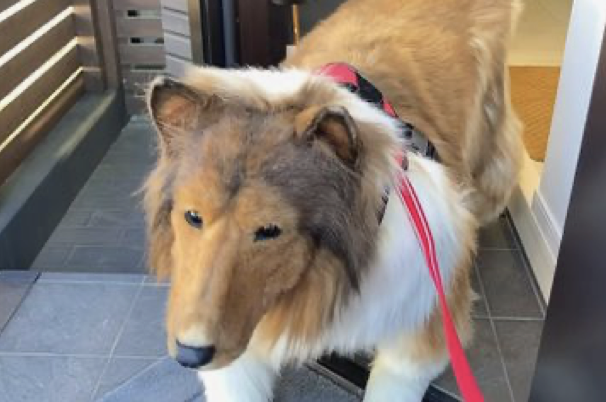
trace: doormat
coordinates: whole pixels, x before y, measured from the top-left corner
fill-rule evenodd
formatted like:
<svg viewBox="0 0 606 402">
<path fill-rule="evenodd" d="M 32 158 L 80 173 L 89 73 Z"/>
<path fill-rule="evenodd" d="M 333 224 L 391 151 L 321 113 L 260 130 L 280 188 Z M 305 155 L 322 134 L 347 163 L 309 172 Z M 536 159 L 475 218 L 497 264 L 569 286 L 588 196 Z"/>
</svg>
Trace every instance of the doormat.
<svg viewBox="0 0 606 402">
<path fill-rule="evenodd" d="M 556 97 L 560 71 L 559 67 L 517 67 L 510 67 L 511 87 L 511 97 L 513 105 L 524 125 L 524 143 L 530 157 L 535 161 L 544 162 L 551 124 L 553 109 Z"/>
</svg>

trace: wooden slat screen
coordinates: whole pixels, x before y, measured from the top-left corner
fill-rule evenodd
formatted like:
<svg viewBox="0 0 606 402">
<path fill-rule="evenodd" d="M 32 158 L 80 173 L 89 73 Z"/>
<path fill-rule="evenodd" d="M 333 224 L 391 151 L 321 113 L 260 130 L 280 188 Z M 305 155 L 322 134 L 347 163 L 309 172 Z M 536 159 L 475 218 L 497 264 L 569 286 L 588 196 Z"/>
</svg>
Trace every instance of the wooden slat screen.
<svg viewBox="0 0 606 402">
<path fill-rule="evenodd" d="M 0 68 L 0 98 L 3 98 L 28 76 L 42 65 L 42 64 L 74 38 L 74 28 L 72 18 L 66 18 L 56 25 L 44 35 L 4 64 Z"/>
<path fill-rule="evenodd" d="M 4 1 L 0 2 L 0 12 L 2 12 L 6 10 L 15 4 L 19 2 L 19 0 L 2 0 Z"/>
<path fill-rule="evenodd" d="M 135 65 L 154 66 L 163 66 L 165 62 L 163 47 L 163 45 L 149 44 L 123 44 L 119 46 L 122 63 L 126 70 L 131 66 Z"/>
<path fill-rule="evenodd" d="M 190 21 L 190 13 L 188 9 L 188 2 L 185 0 L 161 0 L 162 7 L 161 11 L 165 42 L 164 46 L 166 55 L 166 73 L 178 77 L 183 75 L 188 67 L 193 64 L 194 56 L 194 46 L 203 46 L 202 43 L 194 39 L 199 36 L 199 32 L 194 32 L 192 38 L 192 29 L 202 28 L 195 25 L 200 23 L 200 18 L 195 18 L 195 15 Z M 193 14 L 197 10 L 192 10 Z"/>
<path fill-rule="evenodd" d="M 126 38 L 135 37 L 157 37 L 158 33 L 162 33 L 162 22 L 160 18 L 127 18 L 122 16 L 116 17 L 116 24 L 118 36 Z"/>
<path fill-rule="evenodd" d="M 122 74 L 125 87 L 127 106 L 130 113 L 139 113 L 143 111 L 143 100 L 145 84 L 154 76 L 163 73 L 165 66 L 165 59 L 164 40 L 160 10 L 160 0 L 113 0 L 113 5 L 116 16 L 116 31 L 119 42 L 120 61 L 122 68 Z M 136 76 L 136 86 L 132 78 Z"/>
<path fill-rule="evenodd" d="M 3 123 L 0 127 L 0 142 L 4 141 L 20 124 L 24 122 L 31 113 L 39 106 L 65 81 L 79 68 L 79 61 L 77 55 L 77 49 L 74 45 L 70 50 L 37 79 L 33 82 L 16 98 L 0 111 L 0 119 Z"/>
<path fill-rule="evenodd" d="M 154 11 L 160 9 L 160 0 L 115 0 L 113 4 L 113 8 L 117 11 L 138 10 L 150 10 Z"/>
<path fill-rule="evenodd" d="M 3 1 L 0 5 L 0 13 L 5 12 L 0 22 L 0 123 L 0 185 L 6 179 L 75 101 L 82 92 L 84 87 L 78 53 L 74 22 L 70 0 L 42 0 L 22 1 Z"/>
<path fill-rule="evenodd" d="M 0 55 L 2 55 L 12 48 L 69 6 L 68 0 L 37 0 L 30 4 L 0 23 Z"/>
<path fill-rule="evenodd" d="M 183 13 L 187 13 L 188 11 L 188 1 L 190 0 L 161 0 L 161 5 L 164 9 L 168 9 L 182 12 Z"/>
<path fill-rule="evenodd" d="M 19 135 L 5 145 L 0 151 L 0 183 L 4 182 L 9 175 L 18 167 L 21 162 L 35 147 L 44 136 L 81 96 L 85 89 L 83 75 L 81 72 L 66 84 L 52 101 L 52 102 L 30 121 L 25 126 Z"/>
</svg>

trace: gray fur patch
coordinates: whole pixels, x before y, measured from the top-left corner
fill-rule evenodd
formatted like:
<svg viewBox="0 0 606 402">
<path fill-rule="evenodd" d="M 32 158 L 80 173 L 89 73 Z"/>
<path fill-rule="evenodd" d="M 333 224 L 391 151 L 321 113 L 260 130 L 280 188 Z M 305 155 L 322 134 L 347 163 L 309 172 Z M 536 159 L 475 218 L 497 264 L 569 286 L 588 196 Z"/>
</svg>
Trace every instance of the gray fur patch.
<svg viewBox="0 0 606 402">
<path fill-rule="evenodd" d="M 267 160 L 262 170 L 265 180 L 280 191 L 299 212 L 301 216 L 300 230 L 311 237 L 317 246 L 327 248 L 343 262 L 348 277 L 354 289 L 359 290 L 360 274 L 367 265 L 373 250 L 376 228 L 365 215 L 365 206 L 361 204 L 359 194 L 361 187 L 359 174 L 348 168 L 335 156 L 330 154 L 319 141 L 309 144 L 286 143 L 275 153 L 273 158 Z"/>
</svg>

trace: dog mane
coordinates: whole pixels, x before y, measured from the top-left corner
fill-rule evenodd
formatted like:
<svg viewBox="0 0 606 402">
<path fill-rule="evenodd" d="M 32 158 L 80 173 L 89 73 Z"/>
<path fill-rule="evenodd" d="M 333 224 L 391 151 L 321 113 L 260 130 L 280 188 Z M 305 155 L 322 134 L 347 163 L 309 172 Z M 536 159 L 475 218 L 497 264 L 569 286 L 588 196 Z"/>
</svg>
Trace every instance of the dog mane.
<svg viewBox="0 0 606 402">
<path fill-rule="evenodd" d="M 360 170 L 360 199 L 368 229 L 364 235 L 374 239 L 378 233 L 377 212 L 382 206 L 385 190 L 395 186 L 399 170 L 395 157 L 403 145 L 399 137 L 399 122 L 375 106 L 361 99 L 327 78 L 301 69 L 275 69 L 267 70 L 255 69 L 229 70 L 210 67 L 190 69 L 181 82 L 190 89 L 202 95 L 211 95 L 262 113 L 272 114 L 287 110 L 302 111 L 310 107 L 327 106 L 340 106 L 346 109 L 358 127 L 362 147 Z M 337 315 L 354 289 L 333 255 L 325 252 L 315 257 L 316 263 L 293 291 L 281 298 L 261 324 L 268 340 L 273 344 L 285 333 L 289 334 L 291 345 L 318 336 Z M 171 268 L 171 250 L 174 237 L 170 224 L 172 182 L 177 162 L 160 153 L 158 164 L 148 178 L 144 188 L 144 201 L 148 219 L 148 255 L 150 270 L 160 277 L 169 277 Z M 356 276 L 361 278 L 372 260 L 372 256 L 364 256 L 364 262 L 356 266 Z"/>
</svg>

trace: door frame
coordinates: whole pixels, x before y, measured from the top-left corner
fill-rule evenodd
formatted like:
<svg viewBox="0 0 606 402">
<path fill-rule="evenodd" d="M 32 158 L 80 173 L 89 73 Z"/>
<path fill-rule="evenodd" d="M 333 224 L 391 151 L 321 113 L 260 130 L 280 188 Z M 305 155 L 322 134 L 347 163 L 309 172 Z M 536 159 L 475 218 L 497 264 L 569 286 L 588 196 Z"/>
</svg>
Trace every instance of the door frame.
<svg viewBox="0 0 606 402">
<path fill-rule="evenodd" d="M 606 342 L 606 293 L 604 287 L 606 283 L 606 260 L 604 254 L 604 247 L 606 243 L 606 210 L 603 205 L 606 185 L 606 36 L 602 34 L 601 49 L 591 96 L 590 103 L 570 199 L 550 301 L 548 306 L 530 398 L 531 402 L 603 401 L 606 394 Z"/>
<path fill-rule="evenodd" d="M 514 192 L 508 209 L 544 298 L 549 300 L 557 261 L 575 173 L 577 169 L 579 152 L 587 121 L 606 24 L 606 5 L 598 0 L 575 0 L 570 19 L 556 101 L 552 121 L 548 147 L 542 172 L 537 171 L 536 167 L 524 150 L 524 165 L 518 188 Z"/>
</svg>

